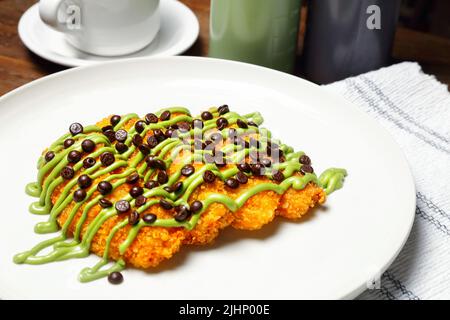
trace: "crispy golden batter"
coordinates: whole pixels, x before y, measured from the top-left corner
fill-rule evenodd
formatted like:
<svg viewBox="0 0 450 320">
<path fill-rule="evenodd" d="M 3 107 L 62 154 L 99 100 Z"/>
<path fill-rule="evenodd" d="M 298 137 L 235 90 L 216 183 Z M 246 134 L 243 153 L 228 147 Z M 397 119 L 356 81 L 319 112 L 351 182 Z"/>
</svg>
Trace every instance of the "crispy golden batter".
<svg viewBox="0 0 450 320">
<path fill-rule="evenodd" d="M 325 191 L 313 183 L 309 183 L 303 190 L 290 189 L 282 195 L 269 191 L 259 193 L 250 198 L 239 210 L 233 213 L 222 204 L 216 203 L 207 208 L 193 230 L 189 230 L 182 228 L 144 227 L 140 230 L 136 238 L 126 251 L 123 258 L 128 265 L 144 269 L 156 266 L 162 261 L 170 258 L 185 244 L 205 245 L 213 241 L 219 234 L 220 230 L 230 225 L 237 229 L 254 230 L 259 229 L 273 220 L 276 215 L 291 219 L 298 219 L 307 213 L 309 209 L 325 202 Z M 272 182 L 267 177 L 249 179 L 248 183 L 235 190 L 224 187 L 224 183 L 218 180 L 211 184 L 203 184 L 198 187 L 191 196 L 189 202 L 205 199 L 210 193 L 217 193 L 224 194 L 232 198 L 237 198 L 241 193 L 255 185 L 265 182 Z M 126 217 L 122 215 L 112 217 L 104 223 L 96 234 L 92 242 L 91 251 L 98 255 L 103 255 L 106 245 L 106 241 L 113 227 Z M 111 259 L 116 260 L 120 257 L 119 246 L 126 239 L 131 226 L 127 225 L 116 233 L 111 243 L 109 255 Z M 114 190 L 107 198 L 113 203 L 121 199 L 129 193 L 130 185 L 124 184 Z M 90 210 L 83 226 L 81 237 L 85 235 L 87 227 L 98 214 L 101 208 L 97 205 Z M 160 217 L 171 217 L 174 211 L 163 210 L 158 204 L 149 208 L 145 213 L 153 213 Z M 67 220 L 73 204 L 65 209 L 58 218 L 59 225 L 63 225 Z M 58 187 L 52 195 L 52 202 L 55 203 L 66 183 Z M 78 212 L 69 229 L 73 233 L 81 215 L 82 208 Z M 168 169 L 169 174 L 180 168 L 181 164 L 177 161 Z M 105 119 L 96 125 L 103 127 L 109 123 L 109 119 Z M 93 185 L 103 180 L 105 175 L 93 181 Z M 127 129 L 134 125 L 134 120 L 126 124 Z M 185 157 L 187 153 L 182 153 L 179 160 Z M 119 169 L 113 173 L 119 173 L 125 169 Z M 203 165 L 195 164 L 197 169 Z"/>
</svg>

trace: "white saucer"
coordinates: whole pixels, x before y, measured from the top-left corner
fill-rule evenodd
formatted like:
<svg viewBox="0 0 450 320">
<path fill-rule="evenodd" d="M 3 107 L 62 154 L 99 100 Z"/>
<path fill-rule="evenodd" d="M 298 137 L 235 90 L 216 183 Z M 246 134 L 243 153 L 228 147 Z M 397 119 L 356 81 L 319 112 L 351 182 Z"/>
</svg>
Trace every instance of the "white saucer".
<svg viewBox="0 0 450 320">
<path fill-rule="evenodd" d="M 72 67 L 88 65 L 100 62 L 123 59 L 133 57 L 160 57 L 178 55 L 189 49 L 196 40 L 199 34 L 199 24 L 195 15 L 189 8 L 179 1 L 171 0 L 162 0 L 160 5 L 161 13 L 161 28 L 158 35 L 150 45 L 138 52 L 132 54 L 116 57 L 105 57 L 93 55 L 80 51 L 69 44 L 65 39 L 63 34 L 52 29 L 43 23 L 39 16 L 38 4 L 34 5 L 27 10 L 21 18 L 18 27 L 19 35 L 24 44 L 33 52 L 45 59 L 61 65 Z"/>
</svg>

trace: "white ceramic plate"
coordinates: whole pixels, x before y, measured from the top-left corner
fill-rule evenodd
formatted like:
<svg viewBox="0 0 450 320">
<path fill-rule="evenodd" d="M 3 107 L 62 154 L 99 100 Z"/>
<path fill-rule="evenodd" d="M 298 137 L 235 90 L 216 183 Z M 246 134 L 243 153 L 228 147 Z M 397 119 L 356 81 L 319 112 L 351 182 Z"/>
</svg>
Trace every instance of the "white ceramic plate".
<svg viewBox="0 0 450 320">
<path fill-rule="evenodd" d="M 95 63 L 134 57 L 162 57 L 178 55 L 189 49 L 196 40 L 199 33 L 199 23 L 194 13 L 186 6 L 182 3 L 174 0 L 162 0 L 160 5 L 161 13 L 161 28 L 157 36 L 150 45 L 138 52 L 128 55 L 116 57 L 105 57 L 89 54 L 76 49 L 67 42 L 63 34 L 52 29 L 43 23 L 39 16 L 39 11 L 38 4 L 36 4 L 26 11 L 20 20 L 18 28 L 20 37 L 24 44 L 32 51 L 43 58 L 58 64 L 71 67 L 90 65 Z"/>
<path fill-rule="evenodd" d="M 386 269 L 400 251 L 408 236 L 414 217 L 415 191 L 408 165 L 395 142 L 382 128 L 350 103 L 309 82 L 283 73 L 252 65 L 205 58 L 178 57 L 166 58 L 125 60 L 65 71 L 28 84 L 0 99 L 1 172 L 0 275 L 0 298 L 98 298 L 195 299 L 199 298 L 248 299 L 353 298 L 364 290 L 369 279 Z M 349 173 L 343 189 L 331 195 L 323 209 L 317 210 L 305 220 L 297 223 L 279 219 L 259 231 L 224 230 L 214 246 L 185 249 L 155 271 L 126 270 L 125 281 L 121 286 L 112 286 L 105 279 L 87 284 L 78 283 L 77 276 L 81 269 L 98 261 L 97 256 L 39 266 L 16 265 L 11 262 L 14 254 L 27 249 L 46 236 L 33 234 L 33 225 L 46 217 L 28 214 L 27 206 L 34 200 L 24 194 L 24 186 L 36 177 L 36 160 L 41 151 L 64 132 L 73 121 L 90 125 L 106 115 L 136 112 L 142 115 L 163 107 L 178 105 L 186 106 L 197 112 L 222 103 L 228 103 L 232 109 L 242 113 L 259 110 L 266 119 L 265 125 L 278 137 L 300 150 L 308 151 L 317 172 L 331 166 L 344 167 Z"/>
</svg>

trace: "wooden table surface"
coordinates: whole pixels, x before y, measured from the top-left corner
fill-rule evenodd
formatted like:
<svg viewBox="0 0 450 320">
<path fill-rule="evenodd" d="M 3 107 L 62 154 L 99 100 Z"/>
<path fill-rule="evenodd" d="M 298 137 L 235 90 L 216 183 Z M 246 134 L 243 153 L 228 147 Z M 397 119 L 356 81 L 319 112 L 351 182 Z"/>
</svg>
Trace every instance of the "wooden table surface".
<svg viewBox="0 0 450 320">
<path fill-rule="evenodd" d="M 0 0 L 0 96 L 7 92 L 33 80 L 58 71 L 64 70 L 65 68 L 42 59 L 27 50 L 18 37 L 17 26 L 20 16 L 37 0 Z M 442 82 L 450 85 L 450 39 L 440 37 L 399 27 L 395 39 L 393 54 L 395 61 L 416 61 L 421 64 L 425 72 L 435 75 Z M 187 51 L 186 55 L 206 56 L 208 51 L 209 17 L 209 0 L 181 0 L 195 12 L 200 22 L 200 37 L 191 49 Z M 301 27 L 300 38 L 304 35 L 304 22 Z M 301 49 L 301 38 L 299 44 L 299 53 Z M 303 16 L 302 21 L 306 21 Z"/>
</svg>

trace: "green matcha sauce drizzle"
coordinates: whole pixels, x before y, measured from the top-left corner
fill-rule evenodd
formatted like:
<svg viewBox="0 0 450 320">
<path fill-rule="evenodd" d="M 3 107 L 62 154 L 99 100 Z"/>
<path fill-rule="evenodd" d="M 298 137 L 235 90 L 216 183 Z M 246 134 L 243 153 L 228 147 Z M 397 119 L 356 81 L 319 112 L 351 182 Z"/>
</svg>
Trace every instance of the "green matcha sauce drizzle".
<svg viewBox="0 0 450 320">
<path fill-rule="evenodd" d="M 127 177 L 137 172 L 145 183 L 155 176 L 156 170 L 147 166 L 144 153 L 137 152 L 132 140 L 135 133 L 145 137 L 149 130 L 162 129 L 181 122 L 192 123 L 193 119 L 187 109 L 180 107 L 174 107 L 165 110 L 181 115 L 174 116 L 169 120 L 147 124 L 141 133 L 137 133 L 134 126 L 127 130 L 128 136 L 125 143 L 129 149 L 122 154 L 117 153 L 113 145 L 98 126 L 86 126 L 82 133 L 73 136 L 69 133 L 64 135 L 53 143 L 48 150 L 54 152 L 55 156 L 47 163 L 42 155 L 38 162 L 38 172 L 37 181 L 26 186 L 26 193 L 39 199 L 29 207 L 30 213 L 49 216 L 48 221 L 39 223 L 35 227 L 35 232 L 40 234 L 53 233 L 59 230 L 57 219 L 67 208 L 71 208 L 58 236 L 41 242 L 31 249 L 14 256 L 14 262 L 18 264 L 42 264 L 76 258 L 82 258 L 89 255 L 92 241 L 100 228 L 108 219 L 119 215 L 114 207 L 102 209 L 85 229 L 82 237 L 82 229 L 90 210 L 104 197 L 97 192 L 97 186 L 93 185 L 86 189 L 86 198 L 80 202 L 74 202 L 73 191 L 77 184 L 77 179 L 81 172 L 94 179 L 107 175 L 103 180 L 112 183 L 113 190 L 126 183 Z M 249 198 L 258 193 L 271 190 L 281 195 L 290 188 L 301 191 L 310 181 L 320 186 L 329 194 L 343 187 L 343 179 L 347 174 L 344 169 L 332 168 L 325 171 L 318 177 L 313 173 L 307 173 L 302 176 L 294 174 L 302 168 L 299 159 L 304 153 L 295 151 L 290 147 L 272 139 L 270 131 L 259 126 L 264 120 L 258 112 L 242 116 L 232 111 L 220 116 L 227 119 L 229 125 L 221 131 L 224 140 L 228 138 L 229 132 L 228 127 L 236 124 L 238 120 L 254 122 L 259 127 L 236 128 L 237 134 L 241 136 L 253 133 L 260 134 L 262 145 L 246 147 L 226 143 L 222 150 L 227 156 L 227 162 L 237 163 L 247 157 L 252 150 L 260 151 L 265 150 L 269 139 L 278 145 L 285 157 L 284 161 L 272 164 L 272 168 L 283 173 L 284 179 L 281 183 L 272 182 L 260 183 L 242 193 L 235 200 L 223 194 L 211 194 L 202 201 L 202 209 L 194 213 L 187 221 L 179 222 L 174 219 L 159 219 L 149 224 L 140 219 L 138 223 L 130 228 L 127 238 L 119 245 L 119 252 L 122 256 L 133 242 L 142 228 L 152 226 L 169 228 L 174 227 L 183 227 L 191 231 L 195 227 L 204 211 L 213 203 L 221 203 L 234 213 L 240 209 Z M 183 205 L 189 208 L 188 200 L 197 187 L 204 183 L 203 174 L 206 170 L 210 170 L 223 181 L 238 174 L 239 170 L 235 165 L 221 171 L 215 163 L 207 163 L 183 181 L 182 189 L 175 192 L 167 192 L 164 187 L 172 185 L 181 178 L 181 169 L 170 176 L 167 183 L 152 189 L 145 189 L 144 196 L 149 200 L 137 209 L 134 200 L 129 194 L 122 199 L 129 201 L 132 208 L 141 214 L 159 203 L 159 197 L 163 197 L 174 206 Z M 211 108 L 214 119 L 204 121 L 204 128 L 194 128 L 187 132 L 180 132 L 177 137 L 167 138 L 151 149 L 151 154 L 164 161 L 168 169 L 178 153 L 183 150 L 190 150 L 195 137 L 199 135 L 208 138 L 217 128 L 216 120 L 219 116 L 217 108 Z M 81 142 L 85 139 L 91 139 L 98 147 L 88 155 L 96 159 L 105 152 L 112 152 L 115 156 L 115 162 L 105 168 L 98 160 L 95 165 L 84 170 L 82 160 L 72 166 L 76 175 L 64 185 L 64 180 L 61 176 L 62 169 L 68 165 L 67 155 L 74 150 L 82 152 Z M 116 232 L 128 225 L 128 218 L 123 218 L 113 227 L 107 239 L 102 259 L 94 267 L 82 269 L 79 278 L 82 283 L 108 276 L 111 272 L 124 270 L 126 262 L 121 258 L 108 268 L 111 242 Z M 183 165 L 203 160 L 208 150 L 195 150 L 192 155 L 183 160 Z M 113 127 L 116 132 L 131 120 L 139 120 L 138 114 L 127 114 Z M 76 224 L 73 236 L 69 238 L 69 228 L 81 209 L 81 215 Z M 64 141 L 69 138 L 73 138 L 76 142 L 68 148 L 64 148 Z M 61 192 L 54 204 L 51 197 L 55 189 Z M 52 249 L 47 254 L 39 254 L 46 248 Z M 155 114 L 162 115 L 162 110 Z"/>
</svg>

